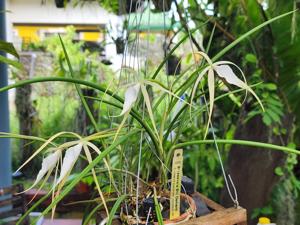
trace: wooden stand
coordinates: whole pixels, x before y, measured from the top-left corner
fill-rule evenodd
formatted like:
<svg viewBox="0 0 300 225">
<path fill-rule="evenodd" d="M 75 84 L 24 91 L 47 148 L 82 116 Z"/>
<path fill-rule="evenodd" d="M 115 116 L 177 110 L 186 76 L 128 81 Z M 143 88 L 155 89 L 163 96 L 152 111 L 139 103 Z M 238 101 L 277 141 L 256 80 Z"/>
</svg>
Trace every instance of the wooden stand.
<svg viewBox="0 0 300 225">
<path fill-rule="evenodd" d="M 188 221 L 183 224 L 186 225 L 236 225 L 247 225 L 247 216 L 246 209 L 242 208 L 243 207 L 231 208 L 225 208 L 222 206 L 218 204 L 201 194 L 197 193 L 194 194 L 199 196 L 207 205 L 213 212 L 207 215 L 196 218 Z"/>
</svg>

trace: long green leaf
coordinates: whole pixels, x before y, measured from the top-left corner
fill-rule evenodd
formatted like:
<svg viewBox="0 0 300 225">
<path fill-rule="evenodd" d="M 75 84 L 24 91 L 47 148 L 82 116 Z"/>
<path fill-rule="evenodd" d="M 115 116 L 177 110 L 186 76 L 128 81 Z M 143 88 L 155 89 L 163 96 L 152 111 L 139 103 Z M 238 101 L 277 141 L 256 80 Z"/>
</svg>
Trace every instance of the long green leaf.
<svg viewBox="0 0 300 225">
<path fill-rule="evenodd" d="M 0 62 L 10 65 L 18 69 L 21 69 L 22 68 L 22 64 L 20 62 L 13 60 L 12 60 L 1 55 L 0 56 Z"/>
<path fill-rule="evenodd" d="M 12 55 L 19 59 L 19 55 L 14 47 L 12 43 L 3 41 L 4 40 L 0 40 L 0 51 L 3 51 Z"/>
<path fill-rule="evenodd" d="M 161 213 L 161 209 L 157 199 L 157 195 L 155 187 L 154 189 L 154 197 L 155 209 L 158 221 L 158 224 L 160 225 L 164 225 L 163 221 L 163 217 Z"/>
<path fill-rule="evenodd" d="M 116 212 L 122 202 L 123 202 L 127 195 L 121 195 L 115 203 L 109 215 L 109 219 L 108 220 L 107 225 L 111 225 L 115 214 L 116 214 Z"/>
<path fill-rule="evenodd" d="M 89 213 L 83 220 L 82 223 L 82 225 L 88 225 L 92 217 L 97 211 L 99 209 L 104 205 L 101 202 L 100 204 L 98 203 Z M 118 199 L 114 198 L 112 199 L 108 199 L 107 202 L 115 201 Z"/>
</svg>

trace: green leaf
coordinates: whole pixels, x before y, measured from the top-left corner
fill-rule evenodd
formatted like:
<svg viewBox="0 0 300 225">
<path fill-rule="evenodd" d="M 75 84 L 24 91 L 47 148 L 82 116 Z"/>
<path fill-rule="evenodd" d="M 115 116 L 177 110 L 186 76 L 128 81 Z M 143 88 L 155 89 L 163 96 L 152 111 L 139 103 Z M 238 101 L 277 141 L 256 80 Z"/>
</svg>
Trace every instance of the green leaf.
<svg viewBox="0 0 300 225">
<path fill-rule="evenodd" d="M 268 108 L 273 111 L 274 111 L 274 113 L 278 114 L 280 116 L 284 115 L 283 114 L 283 109 L 280 107 L 273 105 L 269 104 L 271 105 L 268 105 Z"/>
<path fill-rule="evenodd" d="M 268 114 L 272 121 L 276 122 L 280 122 L 280 117 L 278 115 L 278 113 L 277 115 L 274 111 L 268 110 L 264 113 Z"/>
<path fill-rule="evenodd" d="M 273 208 L 270 206 L 265 206 L 267 207 L 263 207 L 261 210 L 261 213 L 265 215 L 269 215 L 273 214 Z"/>
<path fill-rule="evenodd" d="M 0 51 L 3 51 L 12 55 L 19 59 L 19 56 L 12 43 L 6 42 L 2 40 L 0 40 Z"/>
<path fill-rule="evenodd" d="M 274 172 L 276 172 L 274 173 L 278 176 L 283 176 L 284 174 L 284 173 L 281 167 L 276 167 Z"/>
<path fill-rule="evenodd" d="M 272 121 L 270 117 L 270 115 L 269 117 L 266 113 L 264 114 L 262 119 L 264 123 L 268 126 L 271 125 Z"/>
<path fill-rule="evenodd" d="M 212 157 L 208 157 L 207 161 L 208 163 L 208 165 L 211 171 L 215 171 L 214 170 L 216 166 L 216 159 Z"/>
<path fill-rule="evenodd" d="M 154 197 L 155 209 L 158 221 L 158 224 L 160 225 L 164 225 L 163 220 L 163 218 L 161 213 L 161 209 L 157 199 L 157 195 L 155 187 L 154 189 Z"/>
<path fill-rule="evenodd" d="M 116 214 L 116 212 L 120 205 L 124 200 L 126 197 L 126 195 L 121 195 L 115 203 L 113 207 L 110 212 L 109 217 L 107 224 L 107 225 L 111 225 L 115 214 Z"/>
<path fill-rule="evenodd" d="M 20 62 L 13 60 L 12 60 L 1 55 L 0 56 L 0 62 L 2 62 L 12 66 L 18 69 L 21 69 L 22 68 L 22 64 Z"/>
<path fill-rule="evenodd" d="M 277 88 L 276 84 L 272 83 L 266 83 L 268 84 L 264 84 L 264 87 L 269 90 L 272 91 L 277 90 Z"/>
<path fill-rule="evenodd" d="M 245 57 L 246 61 L 250 62 L 251 63 L 256 63 L 257 61 L 257 59 L 255 55 L 253 54 L 247 54 Z"/>
<path fill-rule="evenodd" d="M 281 107 L 283 107 L 283 105 L 279 100 L 272 97 L 267 97 L 266 101 L 274 105 Z"/>
</svg>

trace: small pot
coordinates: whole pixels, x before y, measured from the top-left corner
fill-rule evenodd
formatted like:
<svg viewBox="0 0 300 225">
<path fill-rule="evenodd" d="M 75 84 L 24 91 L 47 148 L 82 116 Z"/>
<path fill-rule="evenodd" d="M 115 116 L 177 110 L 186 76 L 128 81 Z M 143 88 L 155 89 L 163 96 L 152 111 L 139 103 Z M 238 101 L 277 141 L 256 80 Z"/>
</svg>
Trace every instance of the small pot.
<svg viewBox="0 0 300 225">
<path fill-rule="evenodd" d="M 91 191 L 91 186 L 88 185 L 88 184 L 81 182 L 79 182 L 75 187 L 76 192 L 80 194 L 89 193 L 87 192 Z"/>
<path fill-rule="evenodd" d="M 64 5 L 65 1 L 66 0 L 55 0 L 56 7 L 59 8 L 64 8 L 65 4 Z"/>
<path fill-rule="evenodd" d="M 136 12 L 139 7 L 142 6 L 144 1 L 142 0 L 138 1 L 140 0 L 126 0 L 126 13 L 132 13 Z"/>
<path fill-rule="evenodd" d="M 172 55 L 168 58 L 166 66 L 166 71 L 167 75 L 171 75 L 169 76 L 175 75 L 179 75 L 181 71 L 181 62 L 180 58 L 174 55 Z"/>
<path fill-rule="evenodd" d="M 156 10 L 161 12 L 168 11 L 171 9 L 171 5 L 173 0 L 153 0 L 153 2 L 155 6 Z"/>
<path fill-rule="evenodd" d="M 122 54 L 124 52 L 125 48 L 125 41 L 122 37 L 118 37 L 115 41 L 116 48 L 117 54 Z"/>
<path fill-rule="evenodd" d="M 171 225 L 176 224 L 190 220 L 190 219 L 195 217 L 196 210 L 196 206 L 195 202 L 191 196 L 181 193 L 180 196 L 181 199 L 185 199 L 189 205 L 189 208 L 182 214 L 178 217 L 174 219 L 170 220 L 171 219 L 164 220 L 163 223 L 166 224 Z M 136 217 L 135 217 L 131 215 L 126 215 L 125 213 L 121 213 L 121 217 L 122 219 L 125 224 L 132 225 L 137 224 Z M 142 224 L 146 224 L 146 222 L 145 220 L 141 220 L 137 223 Z M 169 193 L 166 194 L 161 196 L 163 197 L 169 198 Z M 151 207 L 153 211 L 152 211 L 155 215 L 154 205 Z M 158 222 L 154 222 L 154 225 L 158 225 Z"/>
</svg>

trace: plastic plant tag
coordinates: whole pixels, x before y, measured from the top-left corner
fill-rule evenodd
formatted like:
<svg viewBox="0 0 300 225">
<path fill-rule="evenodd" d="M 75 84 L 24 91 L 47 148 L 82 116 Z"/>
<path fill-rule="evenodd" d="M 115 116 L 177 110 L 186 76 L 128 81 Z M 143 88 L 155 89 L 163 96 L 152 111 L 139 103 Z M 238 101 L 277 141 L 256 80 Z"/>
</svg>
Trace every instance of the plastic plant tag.
<svg viewBox="0 0 300 225">
<path fill-rule="evenodd" d="M 181 149 L 176 149 L 174 152 L 172 167 L 172 172 L 171 187 L 170 206 L 170 218 L 171 220 L 176 218 L 180 216 L 180 203 L 181 183 L 182 176 L 183 158 L 183 150 Z"/>
</svg>

